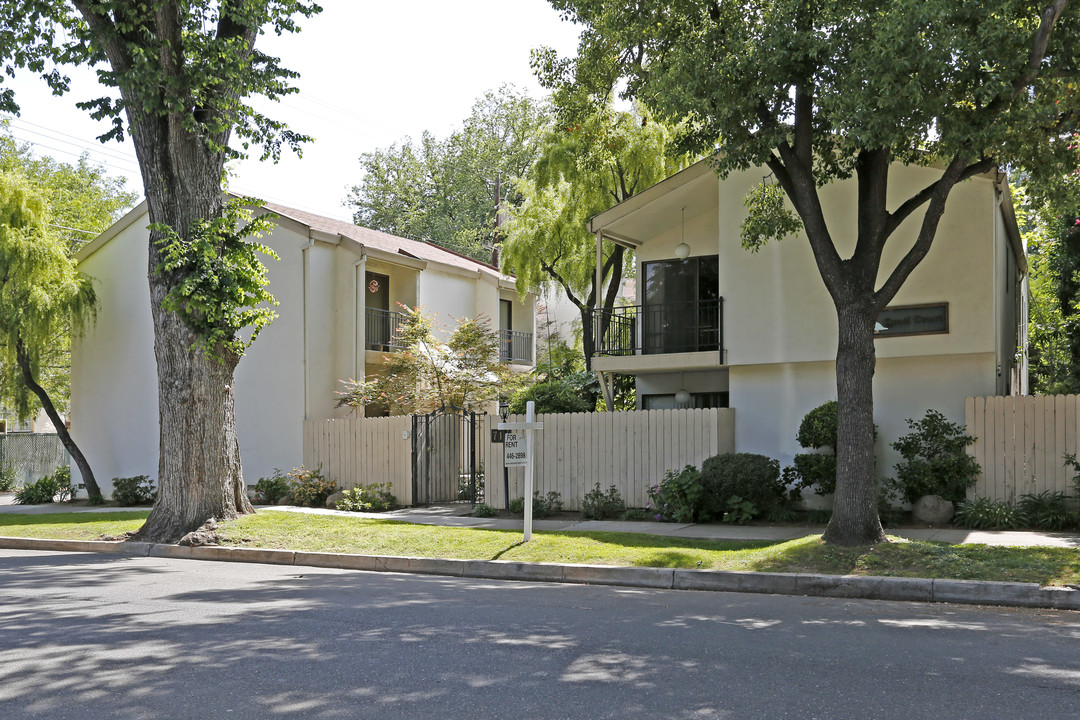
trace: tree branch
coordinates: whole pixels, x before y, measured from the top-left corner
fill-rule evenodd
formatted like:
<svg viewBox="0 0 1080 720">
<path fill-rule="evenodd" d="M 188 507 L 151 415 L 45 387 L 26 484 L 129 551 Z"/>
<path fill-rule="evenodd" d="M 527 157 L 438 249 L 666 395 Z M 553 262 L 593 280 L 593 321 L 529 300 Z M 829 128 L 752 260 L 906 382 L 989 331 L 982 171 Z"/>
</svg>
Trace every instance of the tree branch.
<svg viewBox="0 0 1080 720">
<path fill-rule="evenodd" d="M 922 189 L 899 206 L 895 212 L 889 214 L 884 229 L 884 237 L 889 237 L 907 217 L 911 215 L 916 209 L 930 200 L 943 178 L 939 179 Z M 960 182 L 974 176 L 991 170 L 996 165 L 990 160 L 985 158 L 970 165 L 962 170 L 956 182 Z"/>
</svg>

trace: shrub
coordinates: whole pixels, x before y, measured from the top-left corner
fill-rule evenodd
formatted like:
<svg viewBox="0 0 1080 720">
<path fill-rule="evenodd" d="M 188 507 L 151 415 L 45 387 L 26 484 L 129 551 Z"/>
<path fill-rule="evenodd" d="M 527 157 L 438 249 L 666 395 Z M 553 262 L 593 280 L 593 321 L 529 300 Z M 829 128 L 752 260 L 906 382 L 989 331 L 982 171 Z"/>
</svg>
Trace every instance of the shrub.
<svg viewBox="0 0 1080 720">
<path fill-rule="evenodd" d="M 13 502 L 17 504 L 42 504 L 70 500 L 74 494 L 74 489 L 70 481 L 70 470 L 66 465 L 57 469 L 53 474 L 45 476 L 36 481 L 28 483 L 17 489 Z"/>
<path fill-rule="evenodd" d="M 390 491 L 391 483 L 387 482 L 359 486 L 343 491 L 343 497 L 336 502 L 336 509 L 341 510 L 359 512 L 383 512 L 391 509 L 397 505 L 396 497 Z"/>
<path fill-rule="evenodd" d="M 692 465 L 687 465 L 680 471 L 668 470 L 662 480 L 656 485 L 651 486 L 648 492 L 650 500 L 647 510 L 659 521 L 684 523 L 699 521 L 705 497 L 705 491 L 700 471 Z"/>
<path fill-rule="evenodd" d="M 550 516 L 563 511 L 563 502 L 561 498 L 561 493 L 554 491 L 549 491 L 545 496 L 541 496 L 538 490 L 534 492 L 532 508 L 534 518 L 542 518 Z M 524 514 L 524 497 L 511 500 L 510 507 L 510 512 L 517 514 Z"/>
<path fill-rule="evenodd" d="M 321 473 L 321 464 L 314 469 L 295 468 L 289 473 L 291 490 L 296 504 L 311 507 L 325 507 L 326 499 L 338 490 L 337 483 Z"/>
<path fill-rule="evenodd" d="M 582 511 L 585 518 L 590 519 L 601 520 L 610 517 L 618 517 L 626 511 L 625 503 L 616 485 L 611 485 L 606 493 L 601 490 L 600 482 L 596 482 L 594 489 L 585 494 L 582 504 Z"/>
<path fill-rule="evenodd" d="M 997 501 L 985 498 L 957 502 L 953 523 L 965 527 L 975 529 L 1012 529 L 1025 525 L 1025 519 L 1020 511 L 1005 501 Z"/>
<path fill-rule="evenodd" d="M 275 504 L 291 492 L 290 476 L 275 467 L 273 474 L 268 477 L 260 478 L 255 485 L 256 499 L 259 504 Z"/>
<path fill-rule="evenodd" d="M 0 465 L 0 492 L 11 492 L 15 490 L 17 485 L 17 477 L 15 468 L 12 466 L 6 466 Z"/>
<path fill-rule="evenodd" d="M 590 412 L 595 409 L 595 399 L 591 402 L 582 395 L 582 390 L 569 382 L 559 379 L 550 379 L 522 389 L 514 395 L 509 404 L 509 413 L 524 414 L 527 402 L 531 400 L 535 402 L 535 410 L 536 414 L 557 413 Z"/>
<path fill-rule="evenodd" d="M 838 406 L 836 401 L 828 401 L 807 413 L 800 424 L 796 439 L 801 447 L 809 449 L 827 449 L 831 454 L 811 453 L 803 453 L 795 455 L 788 480 L 793 481 L 799 489 L 811 489 L 818 494 L 825 495 L 835 493 L 836 477 L 836 452 L 838 427 L 837 410 Z"/>
<path fill-rule="evenodd" d="M 486 503 L 479 503 L 474 508 L 472 512 L 472 517 L 483 518 L 488 518 L 495 517 L 498 513 L 496 508 Z"/>
<path fill-rule="evenodd" d="M 763 515 L 768 515 L 786 504 L 785 487 L 780 478 L 779 462 L 764 455 L 749 453 L 726 453 L 706 459 L 702 466 L 701 477 L 705 493 L 701 519 L 725 518 L 731 513 L 731 522 L 742 522 Z M 733 504 L 732 498 L 739 499 Z"/>
<path fill-rule="evenodd" d="M 459 474 L 458 481 L 458 491 L 457 500 L 473 502 L 485 498 L 485 473 L 482 463 L 477 469 L 475 476 L 475 492 L 473 491 L 472 482 L 472 476 L 464 473 Z"/>
<path fill-rule="evenodd" d="M 126 478 L 113 478 L 112 482 L 113 486 L 112 495 L 113 501 L 122 506 L 128 506 L 153 503 L 156 499 L 157 493 L 154 481 L 146 475 L 140 475 Z"/>
<path fill-rule="evenodd" d="M 892 447 L 901 454 L 903 461 L 895 466 L 897 476 L 894 485 L 907 502 L 913 503 L 925 495 L 936 495 L 956 503 L 965 499 L 967 489 L 975 484 L 981 470 L 976 460 L 965 452 L 965 448 L 975 441 L 974 437 L 965 435 L 963 426 L 949 421 L 938 411 L 928 410 L 924 418 L 918 421 L 906 420 L 912 432 L 893 443 Z"/>
<path fill-rule="evenodd" d="M 620 518 L 629 521 L 640 521 L 647 520 L 649 517 L 647 511 L 641 508 L 627 508 Z"/>
<path fill-rule="evenodd" d="M 1068 497 L 1065 493 L 1046 490 L 1036 494 L 1025 494 L 1021 496 L 1017 506 L 1019 512 L 1023 517 L 1028 525 L 1044 530 L 1057 531 L 1073 526 L 1076 522 L 1076 518 L 1069 508 Z"/>
</svg>

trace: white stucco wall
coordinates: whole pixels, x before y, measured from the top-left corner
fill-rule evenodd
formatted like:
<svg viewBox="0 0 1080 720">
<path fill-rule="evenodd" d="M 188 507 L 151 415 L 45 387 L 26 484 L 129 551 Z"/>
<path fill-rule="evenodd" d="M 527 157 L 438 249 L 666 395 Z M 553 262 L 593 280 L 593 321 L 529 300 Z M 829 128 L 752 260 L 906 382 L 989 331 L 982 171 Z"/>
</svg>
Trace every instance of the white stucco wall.
<svg viewBox="0 0 1080 720">
<path fill-rule="evenodd" d="M 994 358 L 992 353 L 938 357 L 898 358 L 879 358 L 874 382 L 875 416 L 878 433 L 875 452 L 880 476 L 890 476 L 899 457 L 890 444 L 909 431 L 906 418 L 920 419 L 931 408 L 941 411 L 950 421 L 964 424 L 964 397 L 993 395 L 995 387 Z M 795 439 L 799 425 L 806 413 L 821 404 L 836 397 L 835 365 L 832 361 L 734 366 L 730 368 L 730 403 L 736 410 L 736 450 L 743 452 L 756 452 L 778 458 L 782 465 L 790 464 L 795 454 L 803 451 Z"/>
</svg>

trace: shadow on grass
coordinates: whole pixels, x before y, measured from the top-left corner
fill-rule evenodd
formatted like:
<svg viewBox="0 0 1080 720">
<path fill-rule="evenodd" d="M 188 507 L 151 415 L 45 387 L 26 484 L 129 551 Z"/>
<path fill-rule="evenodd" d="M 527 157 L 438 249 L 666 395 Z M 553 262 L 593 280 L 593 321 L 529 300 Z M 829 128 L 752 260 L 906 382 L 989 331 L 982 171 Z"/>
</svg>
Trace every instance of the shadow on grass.
<svg viewBox="0 0 1080 720">
<path fill-rule="evenodd" d="M 40 525 L 71 524 L 78 524 L 130 520 L 146 518 L 150 511 L 107 512 L 44 513 L 34 514 L 0 514 L 0 527 L 9 526 Z"/>
</svg>

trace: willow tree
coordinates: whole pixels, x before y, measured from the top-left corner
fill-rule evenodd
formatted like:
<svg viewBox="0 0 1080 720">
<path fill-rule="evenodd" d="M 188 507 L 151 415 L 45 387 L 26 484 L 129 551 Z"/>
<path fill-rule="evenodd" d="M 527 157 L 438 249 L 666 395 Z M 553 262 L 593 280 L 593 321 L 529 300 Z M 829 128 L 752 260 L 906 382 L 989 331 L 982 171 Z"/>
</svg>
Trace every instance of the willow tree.
<svg viewBox="0 0 1080 720">
<path fill-rule="evenodd" d="M 54 355 L 58 338 L 65 337 L 71 327 L 77 331 L 93 314 L 95 295 L 89 278 L 78 273 L 68 253 L 67 243 L 52 230 L 47 206 L 42 196 L 32 190 L 27 180 L 15 174 L 0 172 L 0 371 L 10 369 L 18 374 L 19 384 L 12 383 L 15 413 L 23 421 L 37 410 L 29 398 L 32 393 L 51 420 L 60 439 L 80 471 L 91 502 L 101 503 L 102 496 L 88 462 L 73 440 L 42 381 L 45 362 Z"/>
<path fill-rule="evenodd" d="M 614 110 L 609 106 L 589 107 L 584 97 L 570 91 L 555 101 L 561 113 L 572 121 L 556 124 L 543 139 L 538 160 L 516 186 L 524 201 L 511 211 L 502 257 L 502 269 L 516 275 L 519 293 L 539 291 L 545 282 L 556 282 L 580 313 L 586 362 L 592 358 L 597 338 L 604 336 L 604 328 L 593 328 L 593 309 L 599 306 L 609 318 L 625 275 L 632 268 L 633 258 L 622 245 L 607 243 L 602 249 L 600 281 L 598 285 L 596 240 L 587 230 L 587 220 L 686 167 L 686 159 L 675 154 L 672 147 L 673 133 L 668 126 L 651 120 L 646 112 Z"/>
<path fill-rule="evenodd" d="M 951 189 L 968 178 L 1011 163 L 1038 176 L 1048 169 L 1077 168 L 1075 129 L 1080 100 L 1076 91 L 1078 14 L 1067 0 L 698 0 L 656 0 L 643 4 L 616 0 L 550 0 L 565 16 L 584 25 L 578 59 L 562 60 L 549 51 L 539 58 L 547 82 L 554 86 L 578 84 L 608 90 L 624 77 L 626 93 L 662 118 L 682 122 L 681 149 L 713 154 L 720 175 L 752 166 L 768 166 L 777 183 L 755 190 L 748 203 L 756 217 L 744 226 L 744 243 L 752 247 L 801 227 L 813 251 L 817 269 L 833 301 L 837 318 L 838 471 L 834 513 L 824 536 L 827 542 L 851 546 L 885 539 L 876 510 L 872 381 L 876 362 L 873 330 L 877 316 L 931 250 Z M 934 182 L 892 205 L 887 201 L 890 173 L 897 162 L 931 165 L 942 171 Z M 822 210 L 818 189 L 831 182 L 855 176 L 859 195 L 849 217 L 832 226 Z M 894 266 L 882 267 L 883 252 L 902 222 L 918 224 L 917 236 Z M 844 258 L 833 238 L 837 225 L 857 227 L 854 252 Z"/>
<path fill-rule="evenodd" d="M 225 204 L 222 185 L 225 163 L 253 146 L 261 147 L 263 158 L 277 158 L 283 143 L 296 148 L 305 138 L 253 109 L 248 100 L 255 95 L 275 99 L 293 91 L 288 82 L 296 75 L 254 46 L 264 31 L 296 32 L 295 16 L 311 16 L 321 8 L 305 0 L 11 0 L 0 20 L 0 60 L 9 74 L 20 67 L 36 71 L 57 93 L 69 89 L 63 70 L 66 63 L 95 65 L 100 83 L 116 92 L 78 105 L 96 118 L 112 122 L 101 141 L 131 136 L 138 159 L 151 223 L 148 272 L 158 374 L 159 433 L 158 501 L 138 536 L 148 540 L 173 540 L 213 518 L 226 518 L 253 511 L 245 493 L 235 424 L 233 375 L 252 325 L 257 329 L 269 316 L 254 306 L 266 299 L 264 269 L 237 230 L 242 218 Z M 12 91 L 0 91 L 0 110 L 18 111 Z"/>
</svg>

